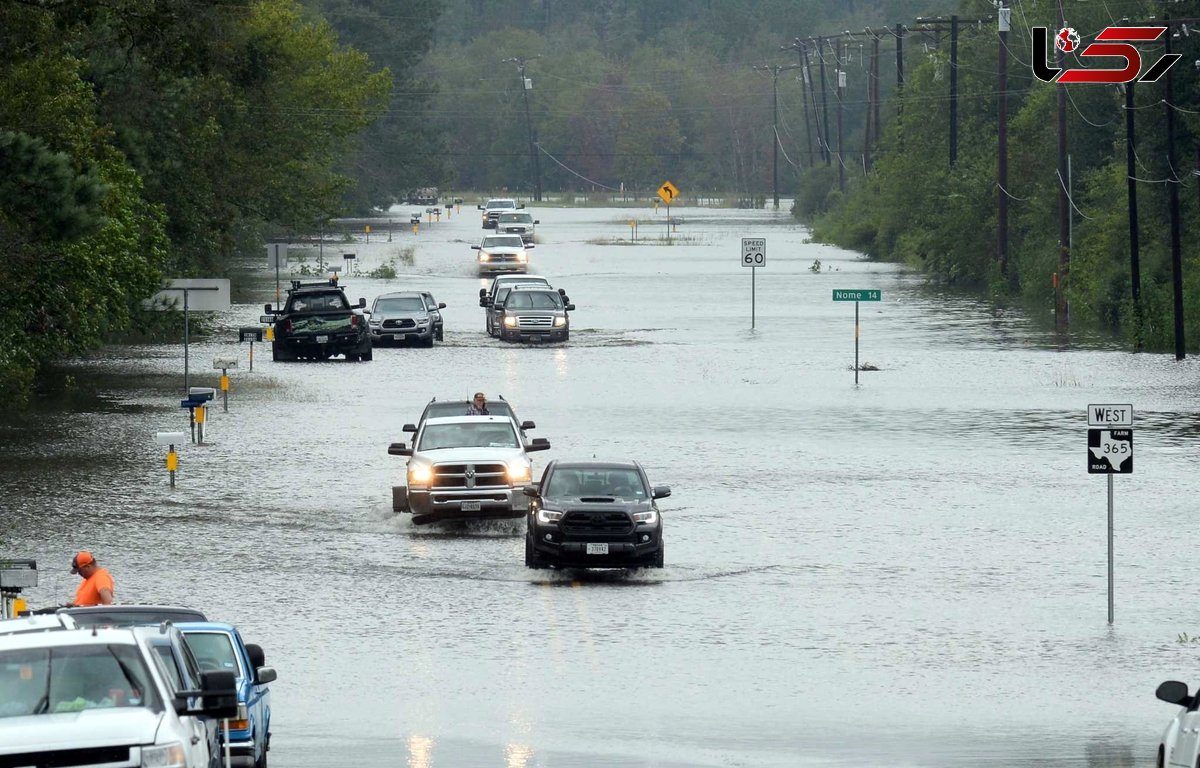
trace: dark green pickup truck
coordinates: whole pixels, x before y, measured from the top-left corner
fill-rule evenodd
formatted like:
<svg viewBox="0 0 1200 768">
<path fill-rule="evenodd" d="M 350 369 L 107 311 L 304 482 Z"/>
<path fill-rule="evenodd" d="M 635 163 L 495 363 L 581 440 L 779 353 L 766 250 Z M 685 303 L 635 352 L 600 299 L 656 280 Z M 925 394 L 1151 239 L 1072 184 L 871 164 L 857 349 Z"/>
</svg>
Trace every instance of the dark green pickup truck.
<svg viewBox="0 0 1200 768">
<path fill-rule="evenodd" d="M 292 361 L 300 359 L 325 360 L 335 355 L 344 355 L 348 361 L 371 360 L 373 355 L 369 326 L 361 310 L 367 305 L 364 298 L 352 307 L 335 279 L 318 283 L 304 283 L 293 281 L 285 306 L 275 310 L 269 303 L 265 307 L 266 313 L 275 315 L 272 351 L 274 361 Z"/>
</svg>

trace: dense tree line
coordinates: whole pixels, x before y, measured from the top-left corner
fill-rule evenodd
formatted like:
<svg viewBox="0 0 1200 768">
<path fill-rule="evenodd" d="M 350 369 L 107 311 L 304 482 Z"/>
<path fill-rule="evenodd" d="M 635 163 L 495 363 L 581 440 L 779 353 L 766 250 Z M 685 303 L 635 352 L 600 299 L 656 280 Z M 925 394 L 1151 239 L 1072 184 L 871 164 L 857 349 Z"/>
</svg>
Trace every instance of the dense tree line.
<svg viewBox="0 0 1200 768">
<path fill-rule="evenodd" d="M 86 0 L 0 0 L 0 325 L 0 397 L 26 396 L 37 372 L 46 362 L 88 350 L 142 322 L 140 304 L 169 276 L 220 276 L 239 249 L 260 246 L 263 226 L 305 227 L 338 211 L 352 179 L 334 170 L 345 148 L 384 109 L 392 77 L 362 54 L 340 43 L 331 26 L 290 0 L 115 0 L 101 4 Z"/>
<path fill-rule="evenodd" d="M 1135 349 L 1168 350 L 1174 347 L 1173 278 L 1169 238 L 1168 185 L 1177 185 L 1181 200 L 1183 281 L 1188 349 L 1200 349 L 1200 252 L 1194 234 L 1200 208 L 1198 188 L 1200 91 L 1196 88 L 1200 35 L 1174 25 L 1170 43 L 1184 58 L 1173 68 L 1174 94 L 1168 105 L 1164 82 L 1134 85 L 1136 180 L 1140 250 L 1140 302 L 1133 301 L 1128 210 L 1124 87 L 1115 85 L 1070 85 L 1065 87 L 1071 220 L 1069 270 L 1059 268 L 1057 86 L 1036 80 L 1031 71 L 1031 26 L 1058 31 L 1054 0 L 1024 0 L 1014 8 L 1009 42 L 1008 125 L 1009 159 L 1009 259 L 1006 272 L 998 259 L 998 153 L 997 38 L 995 22 L 965 28 L 958 49 L 958 161 L 949 166 L 948 49 L 946 37 L 910 38 L 910 75 L 901 96 L 886 103 L 888 122 L 873 169 L 867 174 L 856 164 L 843 194 L 830 170 L 820 167 L 803 175 L 796 213 L 815 222 L 816 237 L 922 269 L 934 280 L 987 294 L 1000 303 L 1027 302 L 1043 317 L 1054 311 L 1056 278 L 1064 284 L 1071 328 L 1115 330 Z M 1148 1 L 1119 4 L 1068 4 L 1068 22 L 1086 42 L 1107 26 L 1123 23 L 1111 14 L 1118 11 L 1134 23 L 1163 19 L 1164 5 Z M 1175 163 L 1167 163 L 1166 111 L 1173 111 L 1176 127 Z M 1200 3 L 1183 1 L 1164 8 L 1177 18 L 1197 17 Z M 963 18 L 996 14 L 989 2 L 963 2 Z M 1163 54 L 1163 42 L 1143 47 L 1143 72 Z M 1084 62 L 1089 66 L 1117 67 L 1118 59 Z"/>
</svg>

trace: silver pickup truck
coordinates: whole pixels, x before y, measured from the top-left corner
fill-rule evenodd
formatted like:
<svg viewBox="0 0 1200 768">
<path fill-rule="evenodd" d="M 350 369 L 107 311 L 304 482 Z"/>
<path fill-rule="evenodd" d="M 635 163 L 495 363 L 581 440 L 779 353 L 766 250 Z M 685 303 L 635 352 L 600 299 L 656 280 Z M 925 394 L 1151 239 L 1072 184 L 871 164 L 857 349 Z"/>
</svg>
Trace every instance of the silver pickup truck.
<svg viewBox="0 0 1200 768">
<path fill-rule="evenodd" d="M 392 455 L 408 456 L 405 491 L 395 495 L 404 500 L 401 509 L 412 513 L 414 525 L 447 520 L 521 518 L 529 506 L 522 488 L 532 480 L 532 464 L 527 453 L 551 448 L 548 439 L 536 438 L 526 445 L 516 425 L 508 416 L 465 416 L 430 417 L 421 426 L 410 449 L 405 443 L 392 443 L 387 451 Z"/>
</svg>

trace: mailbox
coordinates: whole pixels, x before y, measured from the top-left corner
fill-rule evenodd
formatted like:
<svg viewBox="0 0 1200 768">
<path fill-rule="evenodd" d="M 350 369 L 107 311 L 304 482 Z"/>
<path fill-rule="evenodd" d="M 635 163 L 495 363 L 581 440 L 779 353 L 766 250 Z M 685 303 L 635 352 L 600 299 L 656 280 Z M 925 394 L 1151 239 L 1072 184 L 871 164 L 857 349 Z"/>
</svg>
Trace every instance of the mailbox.
<svg viewBox="0 0 1200 768">
<path fill-rule="evenodd" d="M 211 387 L 191 387 L 189 390 L 189 397 L 192 401 L 196 401 L 201 405 L 215 397 L 216 389 Z"/>
<path fill-rule="evenodd" d="M 154 432 L 154 442 L 160 445 L 182 445 L 187 442 L 188 437 L 186 432 Z"/>
<path fill-rule="evenodd" d="M 18 590 L 38 586 L 38 572 L 35 560 L 7 558 L 0 562 L 0 589 L 11 589 Z"/>
<path fill-rule="evenodd" d="M 238 357 L 214 357 L 213 364 L 214 369 L 221 369 L 238 368 Z"/>
<path fill-rule="evenodd" d="M 241 327 L 239 330 L 239 342 L 249 341 L 254 342 L 259 342 L 263 341 L 263 329 L 259 327 Z"/>
</svg>

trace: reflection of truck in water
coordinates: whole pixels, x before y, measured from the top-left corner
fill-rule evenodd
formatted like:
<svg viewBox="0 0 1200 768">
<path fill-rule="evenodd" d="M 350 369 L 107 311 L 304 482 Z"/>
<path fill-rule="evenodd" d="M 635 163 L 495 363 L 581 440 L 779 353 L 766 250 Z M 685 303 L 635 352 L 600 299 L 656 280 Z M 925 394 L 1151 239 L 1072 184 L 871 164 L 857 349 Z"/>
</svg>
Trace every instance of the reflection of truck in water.
<svg viewBox="0 0 1200 768">
<path fill-rule="evenodd" d="M 265 312 L 274 315 L 275 335 L 272 348 L 274 361 L 288 361 L 300 359 L 323 360 L 342 353 L 350 361 L 372 359 L 372 345 L 368 323 L 361 310 L 365 307 L 365 299 L 360 299 L 357 305 L 351 306 L 335 280 L 304 284 L 294 280 L 285 306 L 274 311 L 269 303 L 265 307 Z"/>
<path fill-rule="evenodd" d="M 438 205 L 438 200 L 439 192 L 437 187 L 426 187 L 412 190 L 407 194 L 406 203 L 412 205 Z"/>
</svg>

